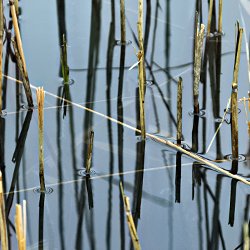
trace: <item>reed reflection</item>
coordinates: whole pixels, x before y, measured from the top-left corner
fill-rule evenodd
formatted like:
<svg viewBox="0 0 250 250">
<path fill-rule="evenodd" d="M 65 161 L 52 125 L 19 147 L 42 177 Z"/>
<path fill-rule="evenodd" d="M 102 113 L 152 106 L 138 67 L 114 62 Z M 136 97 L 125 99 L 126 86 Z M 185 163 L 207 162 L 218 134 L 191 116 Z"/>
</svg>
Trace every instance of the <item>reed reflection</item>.
<svg viewBox="0 0 250 250">
<path fill-rule="evenodd" d="M 25 143 L 27 136 L 30 124 L 32 117 L 33 111 L 31 110 L 27 112 L 23 126 L 21 132 L 17 141 L 16 147 L 12 158 L 12 162 L 15 163 L 15 167 L 14 169 L 8 196 L 6 202 L 6 212 L 7 216 L 9 215 L 13 202 L 15 192 L 14 194 L 14 192 L 18 178 L 18 176 L 20 165 L 24 150 Z"/>
<path fill-rule="evenodd" d="M 112 81 L 113 56 L 114 52 L 115 38 L 115 1 L 113 0 L 111 2 L 111 20 L 109 30 L 109 36 L 107 52 L 106 69 L 106 99 L 107 115 L 108 117 L 112 117 L 111 93 Z M 112 223 L 112 202 L 113 186 L 112 181 L 113 183 L 114 161 L 113 136 L 112 129 L 112 125 L 111 121 L 107 119 L 108 138 L 109 150 L 109 172 L 110 176 L 109 177 L 108 200 L 108 206 L 106 230 L 106 247 L 107 249 L 111 249 L 111 245 Z"/>
</svg>

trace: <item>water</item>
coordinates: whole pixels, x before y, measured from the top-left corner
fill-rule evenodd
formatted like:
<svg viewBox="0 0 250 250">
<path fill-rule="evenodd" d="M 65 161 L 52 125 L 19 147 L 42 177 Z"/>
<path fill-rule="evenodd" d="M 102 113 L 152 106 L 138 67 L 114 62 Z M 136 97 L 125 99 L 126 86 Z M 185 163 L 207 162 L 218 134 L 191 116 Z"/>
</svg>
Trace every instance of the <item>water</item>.
<svg viewBox="0 0 250 250">
<path fill-rule="evenodd" d="M 19 2 L 22 10 L 20 26 L 30 82 L 37 87 L 42 85 L 47 93 L 45 99 L 44 130 L 45 181 L 47 189 L 46 196 L 39 193 L 38 130 L 37 109 L 31 113 L 19 108 L 27 102 L 20 85 L 6 77 L 6 116 L 0 120 L 1 142 L 1 166 L 5 176 L 6 204 L 8 215 L 11 249 L 17 249 L 16 237 L 12 225 L 14 225 L 15 204 L 27 200 L 28 225 L 27 238 L 28 249 L 61 249 L 128 249 L 132 247 L 119 189 L 119 181 L 123 182 L 125 193 L 129 197 L 142 249 L 234 249 L 241 244 L 243 223 L 249 221 L 249 187 L 222 175 L 204 166 L 197 165 L 192 159 L 150 139 L 143 143 L 133 129 L 119 125 L 108 117 L 124 122 L 135 129 L 137 125 L 136 103 L 137 97 L 137 67 L 128 70 L 137 60 L 136 53 L 138 48 L 133 34 L 137 35 L 137 1 L 126 0 L 127 40 L 133 42 L 124 48 L 119 45 L 112 46 L 120 37 L 119 1 L 23 1 Z M 224 123 L 209 152 L 205 153 L 218 125 L 217 120 L 223 116 L 230 95 L 234 60 L 235 38 L 234 24 L 237 19 L 241 20 L 238 1 L 224 1 L 220 87 L 220 96 L 215 94 L 211 71 L 212 65 L 208 66 L 206 90 L 203 83 L 200 87 L 200 106 L 206 113 L 201 117 L 189 116 L 193 109 L 192 96 L 192 54 L 195 1 L 145 1 L 145 19 L 147 3 L 151 3 L 151 10 L 147 19 L 149 30 L 146 58 L 153 71 L 147 70 L 147 79 L 155 84 L 147 86 L 145 100 L 147 132 L 172 140 L 176 135 L 176 96 L 178 76 L 182 76 L 184 85 L 183 102 L 183 130 L 184 142 L 196 152 L 228 170 L 238 170 L 238 174 L 249 179 L 249 140 L 243 103 L 239 103 L 239 153 L 245 156 L 244 160 L 238 162 L 238 169 L 230 159 L 224 160 L 231 152 L 230 124 Z M 73 104 L 68 107 L 64 116 L 60 100 L 55 96 L 61 96 L 63 90 L 60 72 L 60 48 L 62 33 L 66 34 L 68 46 L 68 62 L 70 69 L 70 77 L 75 83 L 68 88 Z M 249 89 L 245 45 L 243 40 L 239 78 L 239 98 L 246 96 Z M 89 129 L 95 131 L 92 166 L 93 173 L 90 178 L 79 175 L 85 168 Z M 15 163 L 11 162 L 22 128 L 27 134 L 26 141 L 22 138 L 18 144 L 25 143 Z M 9 59 L 9 64 L 5 60 L 6 48 L 4 54 L 4 65 L 10 65 L 4 74 L 16 78 L 15 64 Z M 113 36 L 110 30 L 112 5 L 115 10 Z M 206 25 L 208 5 L 203 3 L 203 19 Z M 192 136 L 193 122 L 198 122 L 196 138 Z M 242 13 L 247 24 L 250 18 L 243 5 Z M 7 4 L 5 10 L 7 25 L 10 19 Z M 121 69 L 121 50 L 124 57 L 124 73 Z M 160 4 L 156 18 L 156 2 Z M 86 111 L 86 107 L 99 113 Z M 247 38 L 250 30 L 245 30 Z M 225 117 L 230 121 L 230 114 Z"/>
</svg>

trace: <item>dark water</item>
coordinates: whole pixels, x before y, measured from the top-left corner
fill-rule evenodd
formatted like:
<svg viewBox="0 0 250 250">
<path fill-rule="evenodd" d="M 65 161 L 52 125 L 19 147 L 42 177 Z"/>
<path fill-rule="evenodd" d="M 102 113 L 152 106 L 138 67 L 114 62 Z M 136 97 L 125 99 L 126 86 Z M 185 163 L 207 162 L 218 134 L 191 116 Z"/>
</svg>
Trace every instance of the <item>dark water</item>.
<svg viewBox="0 0 250 250">
<path fill-rule="evenodd" d="M 27 199 L 27 247 L 31 249 L 66 249 L 132 249 L 118 182 L 123 181 L 125 192 L 130 198 L 131 206 L 142 249 L 234 249 L 242 244 L 242 230 L 244 222 L 249 222 L 250 199 L 248 186 L 220 174 L 167 147 L 147 138 L 144 144 L 131 128 L 120 125 L 104 116 L 110 117 L 137 128 L 137 66 L 132 70 L 128 70 L 137 60 L 135 52 L 138 48 L 136 43 L 137 1 L 126 0 L 126 38 L 133 43 L 125 47 L 114 45 L 120 37 L 119 1 L 79 1 L 21 0 L 21 6 L 20 26 L 30 82 L 36 87 L 43 86 L 48 93 L 45 97 L 44 132 L 45 180 L 48 194 L 42 195 L 36 190 L 39 186 L 38 133 L 37 111 L 28 112 L 20 107 L 27 102 L 22 88 L 11 79 L 5 79 L 5 97 L 7 116 L 0 120 L 1 145 L 1 166 L 3 172 L 11 249 L 17 249 L 14 227 L 15 204 Z M 196 119 L 188 114 L 193 110 L 192 87 L 193 30 L 195 11 L 195 1 L 165 1 L 147 0 L 145 4 L 145 40 L 147 67 L 146 78 L 154 83 L 146 89 L 145 103 L 147 132 L 171 139 L 176 137 L 176 96 L 178 76 L 182 76 L 184 85 L 183 102 L 183 135 L 186 144 L 196 152 L 211 160 L 223 160 L 225 156 L 231 154 L 231 126 L 225 122 L 207 155 L 206 150 L 218 125 L 216 119 L 222 117 L 230 96 L 234 60 L 235 38 L 234 24 L 238 18 L 242 26 L 239 5 L 246 23 L 250 23 L 250 17 L 246 11 L 247 1 L 224 1 L 221 67 L 221 74 L 217 74 L 213 62 L 215 39 L 211 41 L 205 84 L 200 87 L 200 107 L 205 110 L 205 116 Z M 64 118 L 60 100 L 55 96 L 61 96 L 63 89 L 60 67 L 60 45 L 62 41 L 62 34 L 66 35 L 68 46 L 68 62 L 70 69 L 70 77 L 75 83 L 69 87 L 70 97 L 75 104 L 68 107 Z M 250 174 L 249 155 L 249 142 L 244 105 L 239 102 L 239 152 L 244 159 L 238 162 L 238 174 L 247 178 Z M 239 80 L 239 98 L 246 96 L 249 88 L 245 42 L 243 38 Z M 89 132 L 91 128 L 95 132 L 92 166 L 94 172 L 89 179 L 79 175 L 85 167 Z M 17 78 L 16 66 L 4 49 L 4 69 L 6 75 Z M 231 161 L 216 164 L 228 170 L 236 170 Z M 203 20 L 206 25 L 208 9 L 207 1 L 203 1 Z M 16 145 L 22 145 L 14 164 L 12 158 Z M 7 28 L 10 21 L 7 4 L 5 10 Z M 199 124 L 192 134 L 194 122 Z M 85 107 L 100 113 L 85 111 Z M 249 38 L 249 29 L 244 31 Z"/>
</svg>

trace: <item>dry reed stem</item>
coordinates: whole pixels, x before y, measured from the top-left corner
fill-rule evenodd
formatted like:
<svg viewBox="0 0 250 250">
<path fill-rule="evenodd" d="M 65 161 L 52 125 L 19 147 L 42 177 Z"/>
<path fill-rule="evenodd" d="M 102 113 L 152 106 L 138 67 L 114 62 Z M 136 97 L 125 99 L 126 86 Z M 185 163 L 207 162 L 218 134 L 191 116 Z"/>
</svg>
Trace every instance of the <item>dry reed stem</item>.
<svg viewBox="0 0 250 250">
<path fill-rule="evenodd" d="M 208 166 L 212 169 L 231 178 L 239 181 L 245 184 L 250 186 L 250 181 L 236 174 L 233 174 L 226 170 L 212 163 L 206 159 L 189 151 L 186 150 L 170 141 L 164 139 L 152 134 L 146 132 L 146 136 L 151 139 L 157 142 L 165 145 L 180 152 L 204 165 Z M 116 119 L 94 110 L 86 107 L 80 104 L 73 102 L 69 100 L 65 100 L 65 101 L 68 105 L 72 105 L 86 111 L 94 114 L 100 117 L 110 120 L 110 121 L 129 129 L 135 132 L 141 133 L 141 130 L 138 129 L 126 123 L 120 121 Z M 62 97 L 61 97 L 50 92 L 46 91 L 46 94 L 59 100 L 64 100 Z M 7 79 L 17 82 L 22 83 L 22 81 L 16 79 L 10 76 L 4 75 Z M 30 86 L 34 89 L 37 89 L 37 87 L 32 85 Z"/>
<path fill-rule="evenodd" d="M 15 39 L 12 39 L 12 42 L 14 51 L 16 58 L 17 64 L 23 80 L 23 84 L 27 100 L 29 107 L 33 107 L 34 106 L 33 103 L 32 93 L 31 91 L 30 84 L 28 76 L 27 71 L 24 70 L 24 65 L 23 65 L 21 57 L 16 44 Z"/>
<path fill-rule="evenodd" d="M 27 70 L 25 60 L 23 49 L 22 42 L 20 34 L 20 32 L 17 18 L 16 11 L 15 7 L 14 2 L 15 1 L 11 0 L 8 2 L 10 3 L 10 7 L 11 13 L 14 29 L 16 36 L 18 50 L 20 54 L 20 55 L 23 65 L 24 70 L 27 74 Z"/>
<path fill-rule="evenodd" d="M 137 232 L 134 222 L 131 212 L 130 206 L 129 197 L 128 197 L 124 194 L 124 190 L 121 181 L 120 184 L 120 189 L 122 194 L 124 205 L 124 206 L 126 213 L 127 222 L 129 229 L 130 234 L 133 244 L 134 249 L 136 250 L 140 250 L 141 248 Z"/>
<path fill-rule="evenodd" d="M 90 174 L 90 173 L 92 158 L 93 145 L 94 133 L 93 131 L 90 131 L 90 134 L 88 148 L 87 158 L 86 173 L 89 174 Z"/>
<path fill-rule="evenodd" d="M 43 192 L 45 191 L 44 172 L 44 157 L 43 138 L 43 131 L 44 113 L 44 103 L 45 93 L 43 89 L 43 88 L 38 87 L 37 90 L 36 94 L 37 94 L 38 113 L 38 118 L 39 136 L 39 172 L 40 182 L 41 192 Z"/>
<path fill-rule="evenodd" d="M 223 0 L 219 0 L 219 7 L 218 22 L 218 31 L 221 35 L 222 33 L 222 18 L 223 4 Z"/>
<path fill-rule="evenodd" d="M 126 41 L 126 30 L 125 15 L 125 5 L 124 0 L 120 0 L 120 16 L 121 22 L 120 20 L 121 24 L 120 23 L 121 27 L 121 44 L 124 45 L 125 45 Z"/>
<path fill-rule="evenodd" d="M 183 84 L 182 79 L 180 76 L 178 83 L 177 101 L 177 144 L 181 144 L 182 136 L 182 94 Z"/>
<path fill-rule="evenodd" d="M 22 209 L 21 205 L 17 204 L 16 205 L 16 212 L 15 221 L 16 235 L 18 243 L 18 249 L 21 250 L 26 250 L 26 239 L 25 237 L 26 233 L 24 233 L 24 218 L 22 217 L 23 213 L 22 214 Z M 26 225 L 26 222 L 25 223 Z"/>
<path fill-rule="evenodd" d="M 199 96 L 199 88 L 200 76 L 201 68 L 202 54 L 203 42 L 204 38 L 205 26 L 204 24 L 199 25 L 199 23 L 197 23 L 197 30 L 195 40 L 195 47 L 194 66 L 194 78 L 193 89 L 194 107 L 194 113 L 199 113 L 199 100 L 198 102 Z"/>
<path fill-rule="evenodd" d="M 232 155 L 233 159 L 238 159 L 238 77 L 240 61 L 241 48 L 242 40 L 243 30 L 244 29 L 240 28 L 238 30 L 236 48 L 235 61 L 234 65 L 233 80 L 232 86 L 231 103 L 231 110 L 232 112 L 231 117 L 232 145 Z"/>
<path fill-rule="evenodd" d="M 2 179 L 2 173 L 0 170 L 0 231 L 1 245 L 1 249 L 4 250 L 8 250 L 8 236 L 7 232 L 6 217 L 5 209 L 4 194 Z"/>
<path fill-rule="evenodd" d="M 14 4 L 16 12 L 17 18 L 19 14 L 19 0 L 14 0 Z"/>
<path fill-rule="evenodd" d="M 250 245 L 249 232 L 249 226 L 247 222 L 245 222 L 243 226 L 243 230 L 244 242 L 244 248 L 242 249 L 247 250 L 248 250 L 250 249 Z"/>
<path fill-rule="evenodd" d="M 214 0 L 210 0 L 209 7 L 208 24 L 207 22 L 207 37 L 211 36 L 210 35 L 211 26 L 212 16 L 213 8 Z"/>
<path fill-rule="evenodd" d="M 139 75 L 139 95 L 140 117 L 141 135 L 143 140 L 145 140 L 146 136 L 145 121 L 145 111 L 144 107 L 145 91 L 145 68 L 144 55 L 143 36 L 143 0 L 139 0 L 138 5 L 138 20 L 137 27 L 138 33 L 139 51 L 137 54 L 137 59 L 139 63 L 138 67 Z"/>
</svg>

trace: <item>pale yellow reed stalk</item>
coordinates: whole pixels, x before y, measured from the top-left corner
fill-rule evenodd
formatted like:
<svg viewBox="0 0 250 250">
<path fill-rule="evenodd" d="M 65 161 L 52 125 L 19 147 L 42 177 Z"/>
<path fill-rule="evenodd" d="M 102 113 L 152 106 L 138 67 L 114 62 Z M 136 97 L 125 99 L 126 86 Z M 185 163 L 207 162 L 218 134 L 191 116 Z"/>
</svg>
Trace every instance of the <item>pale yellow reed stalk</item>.
<svg viewBox="0 0 250 250">
<path fill-rule="evenodd" d="M 1 245 L 1 249 L 4 250 L 8 250 L 8 236 L 7 232 L 6 217 L 5 209 L 4 194 L 2 179 L 2 173 L 0 170 L 0 231 Z"/>
<path fill-rule="evenodd" d="M 137 232 L 134 222 L 131 212 L 130 205 L 129 197 L 128 197 L 124 194 L 124 190 L 121 181 L 120 183 L 120 187 L 121 193 L 123 198 L 124 206 L 126 213 L 127 222 L 129 229 L 130 234 L 133 244 L 134 249 L 136 250 L 140 250 L 141 248 Z"/>
<path fill-rule="evenodd" d="M 44 192 L 45 190 L 44 171 L 44 158 L 43 133 L 44 115 L 44 103 L 45 93 L 43 89 L 43 88 L 38 87 L 36 92 L 37 96 L 38 112 L 38 118 L 39 136 L 39 170 L 40 184 L 41 192 Z"/>
<path fill-rule="evenodd" d="M 25 210 L 23 214 L 21 205 L 17 204 L 16 205 L 16 210 L 15 221 L 16 235 L 18 243 L 18 250 L 26 250 L 26 207 L 24 209 Z M 26 202 L 25 204 L 24 202 L 25 206 L 26 206 Z M 24 218 L 24 214 L 25 212 L 25 216 Z"/>
</svg>

